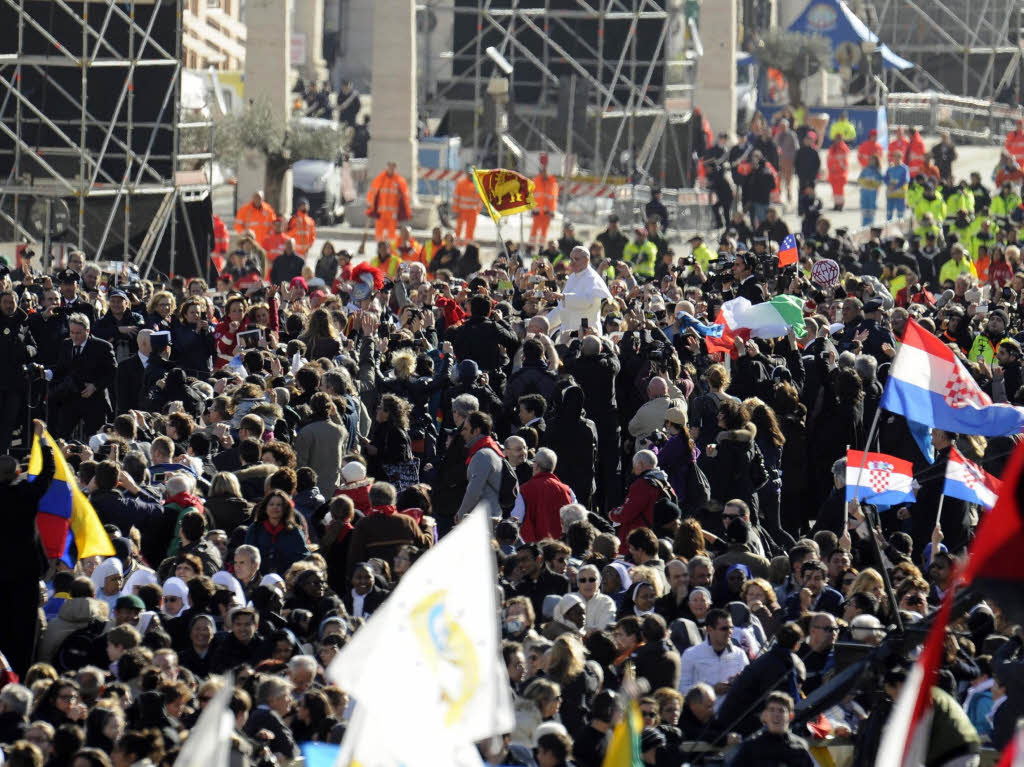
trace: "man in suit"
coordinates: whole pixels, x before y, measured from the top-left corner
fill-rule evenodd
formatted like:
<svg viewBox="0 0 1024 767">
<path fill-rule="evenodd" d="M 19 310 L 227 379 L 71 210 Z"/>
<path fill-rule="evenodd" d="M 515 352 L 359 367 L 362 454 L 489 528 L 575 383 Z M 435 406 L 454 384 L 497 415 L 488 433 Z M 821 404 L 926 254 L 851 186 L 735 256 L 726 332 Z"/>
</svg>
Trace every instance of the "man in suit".
<svg viewBox="0 0 1024 767">
<path fill-rule="evenodd" d="M 50 402 L 56 426 L 55 435 L 68 439 L 79 423 L 83 421 L 87 434 L 92 435 L 101 427 L 110 409 L 108 390 L 115 382 L 116 364 L 112 345 L 108 342 L 90 335 L 91 320 L 83 314 L 75 313 L 68 318 L 70 337 L 63 342 L 53 370 L 48 372 L 47 377 L 51 382 Z"/>
<path fill-rule="evenodd" d="M 153 345 L 153 330 L 143 329 L 137 334 L 138 352 L 118 365 L 116 377 L 116 400 L 117 412 L 122 413 L 139 408 L 139 404 L 146 392 L 167 372 L 168 366 L 166 359 L 170 353 L 170 347 L 166 344 L 159 353 L 154 354 Z"/>
<path fill-rule="evenodd" d="M 791 594 L 787 599 L 784 606 L 787 620 L 799 620 L 802 615 L 811 611 L 828 613 L 836 617 L 841 617 L 843 597 L 841 593 L 827 585 L 827 567 L 818 559 L 803 562 L 800 569 L 802 586 L 799 592 Z"/>
</svg>

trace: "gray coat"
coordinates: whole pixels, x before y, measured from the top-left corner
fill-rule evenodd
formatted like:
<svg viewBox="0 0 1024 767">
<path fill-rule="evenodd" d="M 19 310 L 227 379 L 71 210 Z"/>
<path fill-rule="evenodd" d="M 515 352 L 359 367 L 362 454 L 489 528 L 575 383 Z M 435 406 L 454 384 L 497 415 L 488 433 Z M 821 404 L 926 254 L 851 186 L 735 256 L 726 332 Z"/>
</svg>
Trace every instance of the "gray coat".
<svg viewBox="0 0 1024 767">
<path fill-rule="evenodd" d="M 344 426 L 329 420 L 313 421 L 299 430 L 294 444 L 298 465 L 311 467 L 317 474 L 317 484 L 324 497 L 330 499 L 333 495 L 340 481 L 340 469 L 348 438 L 347 432 Z"/>
<path fill-rule="evenodd" d="M 501 511 L 499 503 L 502 464 L 500 456 L 491 449 L 480 449 L 474 454 L 467 467 L 467 477 L 468 483 L 462 502 L 456 515 L 456 521 L 460 520 L 480 503 L 484 504 L 491 517 L 501 517 Z"/>
</svg>

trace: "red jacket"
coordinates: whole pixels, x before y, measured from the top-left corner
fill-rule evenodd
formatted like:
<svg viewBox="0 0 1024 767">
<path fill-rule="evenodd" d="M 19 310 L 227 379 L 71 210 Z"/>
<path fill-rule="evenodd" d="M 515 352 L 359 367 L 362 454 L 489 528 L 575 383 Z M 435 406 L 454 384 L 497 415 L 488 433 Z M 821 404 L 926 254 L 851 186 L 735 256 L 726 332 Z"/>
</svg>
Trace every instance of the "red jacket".
<svg viewBox="0 0 1024 767">
<path fill-rule="evenodd" d="M 628 536 L 634 530 L 641 527 L 653 527 L 653 510 L 655 503 L 661 498 L 661 493 L 653 484 L 642 477 L 637 477 L 630 486 L 624 504 L 617 513 L 612 512 L 612 520 L 619 522 L 619 527 L 616 533 L 621 542 L 620 553 L 628 555 Z"/>
<path fill-rule="evenodd" d="M 525 513 L 520 534 L 524 542 L 531 543 L 546 538 L 561 539 L 562 529 L 560 518 L 560 508 L 573 502 L 570 488 L 550 472 L 537 473 L 519 489 L 525 506 Z"/>
<path fill-rule="evenodd" d="M 368 480 L 364 480 L 359 482 L 344 484 L 335 491 L 335 495 L 347 495 L 353 502 L 354 507 L 365 515 L 371 513 L 372 507 L 369 500 L 369 490 L 372 482 Z"/>
</svg>

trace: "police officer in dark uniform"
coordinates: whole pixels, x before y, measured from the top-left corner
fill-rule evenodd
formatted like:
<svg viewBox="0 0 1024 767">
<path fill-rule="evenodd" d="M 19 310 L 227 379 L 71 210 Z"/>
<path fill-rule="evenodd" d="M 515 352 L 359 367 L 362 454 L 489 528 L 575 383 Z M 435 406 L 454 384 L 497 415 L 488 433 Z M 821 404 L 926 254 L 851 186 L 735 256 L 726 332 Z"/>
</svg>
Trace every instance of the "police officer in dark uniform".
<svg viewBox="0 0 1024 767">
<path fill-rule="evenodd" d="M 95 313 L 91 304 L 80 293 L 81 276 L 74 269 L 66 268 L 57 274 L 57 281 L 61 298 L 61 305 L 67 315 L 78 313 L 85 315 L 91 322 L 95 320 Z"/>
</svg>

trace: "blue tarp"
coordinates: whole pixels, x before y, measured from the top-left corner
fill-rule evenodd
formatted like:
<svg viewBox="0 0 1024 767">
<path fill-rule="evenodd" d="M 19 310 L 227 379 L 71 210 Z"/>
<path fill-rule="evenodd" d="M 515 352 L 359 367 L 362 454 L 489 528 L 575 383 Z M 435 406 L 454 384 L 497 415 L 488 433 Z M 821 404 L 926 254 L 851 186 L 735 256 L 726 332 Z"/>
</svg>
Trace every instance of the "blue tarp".
<svg viewBox="0 0 1024 767">
<path fill-rule="evenodd" d="M 899 56 L 884 44 L 878 43 L 878 38 L 846 4 L 843 0 L 812 0 L 803 12 L 789 27 L 789 31 L 822 36 L 830 39 L 834 50 L 840 43 L 849 42 L 872 42 L 877 43 L 885 68 L 906 69 L 912 67 L 913 63 Z"/>
</svg>

